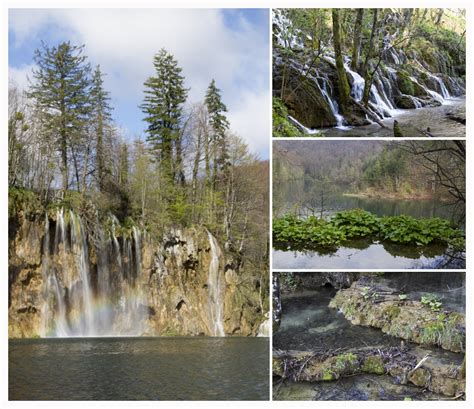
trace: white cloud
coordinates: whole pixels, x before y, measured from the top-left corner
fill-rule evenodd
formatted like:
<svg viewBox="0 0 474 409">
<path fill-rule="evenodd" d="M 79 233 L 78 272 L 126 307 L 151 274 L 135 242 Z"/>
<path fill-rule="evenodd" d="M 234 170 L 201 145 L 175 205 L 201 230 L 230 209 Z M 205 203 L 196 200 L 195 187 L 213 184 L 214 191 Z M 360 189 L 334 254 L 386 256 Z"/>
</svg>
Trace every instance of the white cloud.
<svg viewBox="0 0 474 409">
<path fill-rule="evenodd" d="M 256 112 L 268 111 L 268 52 L 266 35 L 257 30 L 244 19 L 239 16 L 239 31 L 233 31 L 225 26 L 222 14 L 217 9 L 160 9 L 45 9 L 27 10 L 23 9 L 10 12 L 10 28 L 15 34 L 15 48 L 44 31 L 46 23 L 49 28 L 48 33 L 55 38 L 69 39 L 73 42 L 86 44 L 85 52 L 94 64 L 100 64 L 102 69 L 107 75 L 105 80 L 114 100 L 119 103 L 132 100 L 138 105 L 141 101 L 144 80 L 153 73 L 152 60 L 154 54 L 164 47 L 173 54 L 183 69 L 187 86 L 191 88 L 189 95 L 190 103 L 202 100 L 210 80 L 214 78 L 223 95 L 223 100 L 231 110 L 230 117 L 232 126 L 249 144 L 253 149 L 268 150 L 269 125 L 266 113 L 264 122 L 254 120 Z M 259 103 L 266 104 L 260 108 Z"/>
<path fill-rule="evenodd" d="M 22 90 L 26 90 L 28 83 L 28 78 L 32 78 L 32 70 L 37 66 L 33 63 L 34 64 L 24 65 L 18 68 L 13 67 L 9 67 L 8 77 L 10 81 L 20 89 Z"/>
<path fill-rule="evenodd" d="M 270 98 L 268 93 L 264 92 L 258 94 L 250 92 L 245 92 L 238 104 L 233 109 L 229 109 L 229 119 L 231 123 L 231 128 L 246 139 L 250 149 L 254 152 L 259 152 L 263 158 L 268 158 L 268 134 L 270 126 L 269 106 L 270 102 Z"/>
</svg>

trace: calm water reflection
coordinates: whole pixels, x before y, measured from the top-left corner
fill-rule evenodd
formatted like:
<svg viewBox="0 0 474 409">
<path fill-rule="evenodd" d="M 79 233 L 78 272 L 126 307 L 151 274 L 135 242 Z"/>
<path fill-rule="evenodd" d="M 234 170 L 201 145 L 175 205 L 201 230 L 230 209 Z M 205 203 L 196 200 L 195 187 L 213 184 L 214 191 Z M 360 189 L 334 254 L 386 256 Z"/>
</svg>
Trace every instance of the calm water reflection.
<svg viewBox="0 0 474 409">
<path fill-rule="evenodd" d="M 332 268 L 344 269 L 351 268 L 383 268 L 394 269 L 417 268 L 451 268 L 460 269 L 465 268 L 464 255 L 460 254 L 452 255 L 448 254 L 446 246 L 440 245 L 418 246 L 403 245 L 387 242 L 373 242 L 362 239 L 331 250 L 320 248 L 300 250 L 293 248 L 289 248 L 284 244 L 274 243 L 273 258 L 273 268 L 278 269 L 301 268 L 309 269 Z M 336 192 L 325 198 L 324 215 L 329 216 L 337 211 L 360 208 L 379 216 L 386 216 L 407 215 L 417 218 L 426 218 L 439 217 L 449 220 L 463 228 L 463 221 L 459 222 L 463 217 L 464 209 L 456 208 L 452 205 L 438 200 L 399 200 L 353 197 Z M 274 215 L 280 215 L 292 210 L 303 212 L 305 205 L 313 208 L 318 216 L 320 208 L 320 198 L 309 194 L 310 186 L 306 186 L 302 180 L 295 180 L 290 183 L 274 184 Z"/>
<path fill-rule="evenodd" d="M 267 400 L 269 396 L 269 341 L 265 338 L 98 338 L 9 340 L 9 400 Z"/>
</svg>

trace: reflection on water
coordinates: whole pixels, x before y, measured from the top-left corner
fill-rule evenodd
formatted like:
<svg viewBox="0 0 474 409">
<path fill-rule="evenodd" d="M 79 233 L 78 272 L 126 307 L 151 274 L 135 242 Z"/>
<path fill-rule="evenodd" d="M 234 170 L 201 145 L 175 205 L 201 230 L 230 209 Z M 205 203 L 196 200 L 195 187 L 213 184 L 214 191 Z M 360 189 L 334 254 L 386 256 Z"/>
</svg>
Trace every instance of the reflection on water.
<svg viewBox="0 0 474 409">
<path fill-rule="evenodd" d="M 363 240 L 359 240 L 360 247 L 351 242 L 351 247 L 342 246 L 336 249 L 306 250 L 294 250 L 280 246 L 274 243 L 273 256 L 273 269 L 319 269 L 332 268 L 343 269 L 376 268 L 398 269 L 413 268 L 421 269 L 432 268 L 460 269 L 465 268 L 465 260 L 463 256 L 455 254 L 451 257 L 446 251 L 446 246 L 433 244 L 428 246 L 399 245 L 392 243 L 378 243 L 368 244 Z"/>
<path fill-rule="evenodd" d="M 327 216 L 337 211 L 359 208 L 370 212 L 380 217 L 385 216 L 391 216 L 406 215 L 418 218 L 427 218 L 440 217 L 451 221 L 457 224 L 464 213 L 463 209 L 458 209 L 452 204 L 438 200 L 418 200 L 384 199 L 348 196 L 340 193 L 334 193 L 325 197 L 324 214 Z M 319 216 L 321 208 L 320 203 L 320 198 L 312 195 L 308 195 L 308 188 L 300 181 L 292 181 L 292 183 L 285 183 L 275 184 L 274 189 L 274 203 L 279 207 L 275 209 L 276 215 L 281 215 L 289 211 L 296 210 L 303 211 L 304 207 L 308 206 L 314 209 L 315 213 Z"/>
<path fill-rule="evenodd" d="M 269 396 L 268 367 L 269 339 L 261 338 L 88 338 L 9 340 L 9 400 L 267 400 Z"/>
</svg>

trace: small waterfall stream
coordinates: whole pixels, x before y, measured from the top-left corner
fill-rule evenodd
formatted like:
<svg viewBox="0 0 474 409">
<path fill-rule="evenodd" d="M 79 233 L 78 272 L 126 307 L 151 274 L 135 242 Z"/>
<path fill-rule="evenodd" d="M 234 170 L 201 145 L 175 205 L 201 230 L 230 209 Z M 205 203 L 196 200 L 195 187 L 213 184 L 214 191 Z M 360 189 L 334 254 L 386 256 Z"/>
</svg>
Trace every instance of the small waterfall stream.
<svg viewBox="0 0 474 409">
<path fill-rule="evenodd" d="M 208 234 L 210 249 L 211 261 L 209 265 L 208 285 L 210 294 L 210 301 L 209 305 L 210 309 L 211 320 L 213 324 L 213 335 L 222 337 L 225 336 L 222 313 L 223 303 L 223 291 L 219 268 L 219 260 L 221 253 L 219 246 L 214 236 L 209 231 Z"/>
</svg>

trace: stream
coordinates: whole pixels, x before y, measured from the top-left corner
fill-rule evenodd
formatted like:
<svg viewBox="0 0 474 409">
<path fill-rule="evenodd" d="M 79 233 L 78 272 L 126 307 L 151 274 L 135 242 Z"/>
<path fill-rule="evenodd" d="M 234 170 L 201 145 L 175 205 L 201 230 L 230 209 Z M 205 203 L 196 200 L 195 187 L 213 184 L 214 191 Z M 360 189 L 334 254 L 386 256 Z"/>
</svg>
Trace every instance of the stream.
<svg viewBox="0 0 474 409">
<path fill-rule="evenodd" d="M 398 110 L 392 111 L 393 117 L 385 119 L 382 122 L 389 128 L 383 128 L 375 123 L 368 125 L 356 127 L 346 127 L 342 129 L 335 127 L 323 131 L 325 137 L 393 137 L 393 121 L 397 119 L 404 137 L 423 137 L 427 136 L 419 132 L 416 128 L 426 131 L 430 127 L 430 133 L 435 137 L 457 137 L 462 138 L 466 137 L 466 126 L 449 118 L 446 114 L 451 113 L 465 115 L 465 97 L 445 100 L 443 105 L 436 107 L 427 107 L 416 109 Z"/>
<path fill-rule="evenodd" d="M 400 346 L 400 339 L 388 335 L 377 329 L 353 325 L 339 312 L 327 306 L 337 292 L 335 288 L 325 286 L 315 290 L 305 290 L 282 295 L 282 308 L 281 325 L 273 337 L 273 348 L 277 350 L 289 350 L 308 351 L 318 349 L 347 349 L 371 346 Z M 280 400 L 401 400 L 405 399 L 418 400 L 445 399 L 445 397 L 423 390 L 412 385 L 404 385 L 396 384 L 395 379 L 387 375 L 380 376 L 368 374 L 363 374 L 329 382 L 287 382 L 274 381 L 274 399 Z M 417 273 L 407 272 L 405 273 L 385 273 L 381 276 L 367 277 L 362 279 L 402 290 L 412 299 L 416 299 L 427 293 L 434 294 L 440 298 L 445 308 L 465 312 L 465 273 L 421 272 Z M 431 358 L 456 365 L 460 365 L 463 359 L 463 354 L 458 354 L 436 348 L 423 347 L 430 350 Z"/>
</svg>

